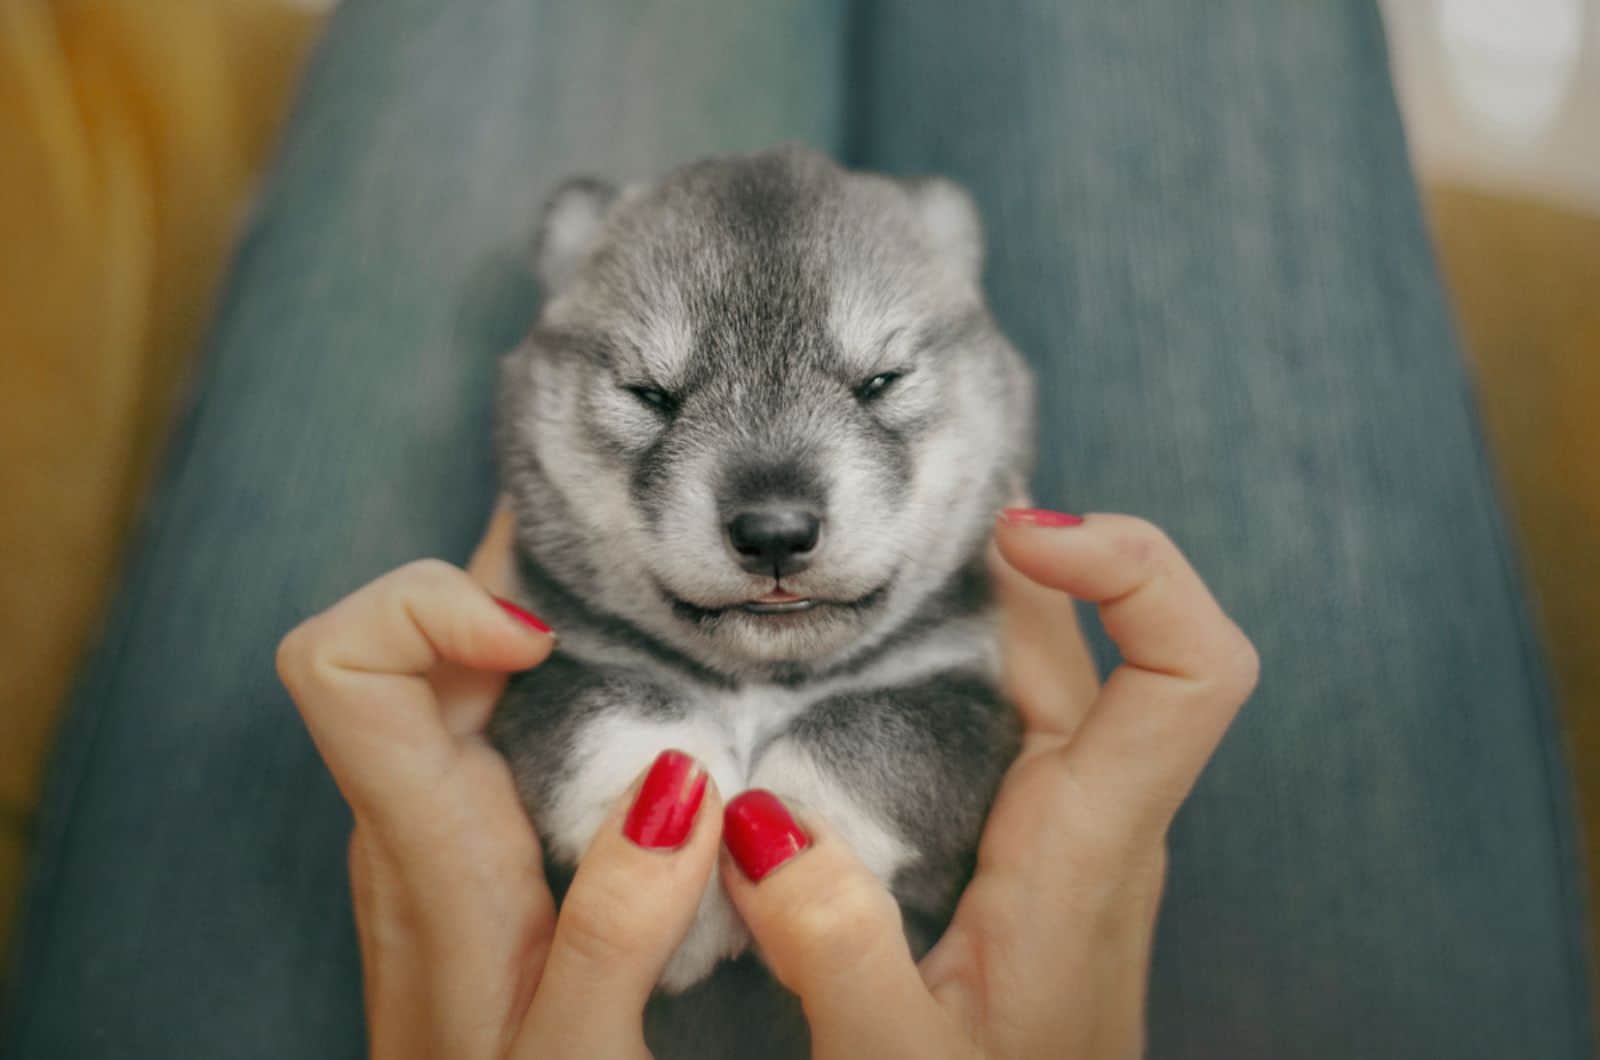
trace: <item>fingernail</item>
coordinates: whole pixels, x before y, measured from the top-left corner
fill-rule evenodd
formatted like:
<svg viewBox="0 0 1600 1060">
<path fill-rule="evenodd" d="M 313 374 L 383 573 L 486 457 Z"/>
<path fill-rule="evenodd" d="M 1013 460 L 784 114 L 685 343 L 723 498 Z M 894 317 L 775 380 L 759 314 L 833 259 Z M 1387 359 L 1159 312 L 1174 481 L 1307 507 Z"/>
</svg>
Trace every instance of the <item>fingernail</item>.
<svg viewBox="0 0 1600 1060">
<path fill-rule="evenodd" d="M 1075 527 L 1085 522 L 1082 516 L 1042 509 L 1024 508 L 1004 508 L 1001 514 L 1002 521 L 1012 525 L 1039 527 Z"/>
<path fill-rule="evenodd" d="M 724 840 L 730 853 L 744 874 L 753 882 L 758 882 L 810 845 L 811 840 L 794 820 L 777 796 L 765 790 L 753 789 L 738 795 L 727 804 L 725 811 Z"/>
<path fill-rule="evenodd" d="M 541 633 L 548 634 L 552 632 L 550 627 L 534 614 L 510 601 L 496 596 L 495 601 L 504 611 L 523 624 Z"/>
<path fill-rule="evenodd" d="M 654 849 L 677 848 L 687 839 L 705 792 L 707 773 L 693 757 L 676 750 L 666 750 L 658 756 L 648 772 L 625 820 L 623 833 L 638 846 Z"/>
</svg>

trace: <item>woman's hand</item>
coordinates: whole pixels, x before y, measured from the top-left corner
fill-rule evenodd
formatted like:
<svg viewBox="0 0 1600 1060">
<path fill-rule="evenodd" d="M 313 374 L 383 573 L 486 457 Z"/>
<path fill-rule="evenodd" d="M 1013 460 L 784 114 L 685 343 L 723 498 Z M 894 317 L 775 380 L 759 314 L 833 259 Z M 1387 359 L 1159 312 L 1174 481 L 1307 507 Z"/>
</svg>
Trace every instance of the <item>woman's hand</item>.
<svg viewBox="0 0 1600 1060">
<path fill-rule="evenodd" d="M 1173 816 L 1257 679 L 1257 654 L 1173 544 L 1153 525 L 1121 515 L 1094 515 L 1083 521 L 1050 512 L 1007 510 L 996 529 L 996 570 L 1005 611 L 1008 684 L 1026 726 L 1022 751 L 1003 782 L 982 839 L 976 872 L 944 937 L 918 966 L 912 962 L 894 900 L 822 822 L 801 818 L 811 843 L 790 842 L 787 861 L 754 883 L 732 859 L 723 859 L 722 879 L 778 978 L 802 997 L 818 1057 L 1128 1057 L 1141 1055 L 1149 957 L 1165 866 L 1165 834 Z M 1100 689 L 1070 603 L 1072 597 L 1094 602 L 1124 661 Z M 734 799 L 726 826 L 728 847 L 741 850 L 741 831 L 782 834 L 782 806 L 745 805 Z"/>
<path fill-rule="evenodd" d="M 482 735 L 507 674 L 539 665 L 552 651 L 553 639 L 538 620 L 491 597 L 509 584 L 511 520 L 502 510 L 466 572 L 436 560 L 411 564 L 373 582 L 289 633 L 278 650 L 278 669 L 355 817 L 349 868 L 362 956 L 371 1054 L 380 1057 L 645 1057 L 641 1018 L 644 1002 L 689 924 L 713 868 L 721 832 L 719 796 L 692 761 L 666 756 L 622 799 L 585 854 L 558 918 L 542 872 L 541 852 L 503 760 Z"/>
</svg>

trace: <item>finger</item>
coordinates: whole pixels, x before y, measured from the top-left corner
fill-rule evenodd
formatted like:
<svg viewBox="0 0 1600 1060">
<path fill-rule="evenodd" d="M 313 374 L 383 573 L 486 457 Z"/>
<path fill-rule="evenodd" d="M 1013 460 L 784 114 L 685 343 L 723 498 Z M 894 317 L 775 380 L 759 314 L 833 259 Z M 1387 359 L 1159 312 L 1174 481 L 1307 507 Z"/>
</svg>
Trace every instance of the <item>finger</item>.
<svg viewBox="0 0 1600 1060">
<path fill-rule="evenodd" d="M 504 689 L 507 676 L 504 672 L 476 669 L 450 662 L 441 662 L 433 671 L 430 678 L 441 706 L 447 727 L 457 738 L 478 734 L 484 730 Z M 491 592 L 503 598 L 511 595 L 516 587 L 512 564 L 513 554 L 514 523 L 508 502 L 503 495 L 498 501 L 481 540 L 467 566 L 468 573 Z"/>
<path fill-rule="evenodd" d="M 1252 644 L 1222 610 L 1195 571 L 1172 542 L 1151 523 L 1124 515 L 1093 515 L 1080 525 L 1032 526 L 1027 517 L 1008 512 L 996 530 L 996 543 L 1003 557 L 1020 572 L 1043 585 L 1098 604 L 1103 626 L 1120 651 L 1124 662 L 1112 673 L 1071 743 L 1061 750 L 1075 785 L 1088 790 L 1099 808 L 1155 817 L 1164 828 L 1257 681 L 1259 663 Z"/>
<path fill-rule="evenodd" d="M 1072 734 L 1098 691 L 1099 682 L 1094 661 L 1079 625 L 1073 598 L 1034 582 L 1006 563 L 992 544 L 989 550 L 989 567 L 1001 614 L 1004 685 L 1008 698 L 1018 707 L 1026 730 L 1064 737 Z"/>
<path fill-rule="evenodd" d="M 509 595 L 514 583 L 512 558 L 515 533 L 515 522 L 508 499 L 502 495 L 497 501 L 484 535 L 468 562 L 467 571 L 494 594 L 504 596 Z"/>
<path fill-rule="evenodd" d="M 359 814 L 387 806 L 400 815 L 409 811 L 410 800 L 427 798 L 430 786 L 449 766 L 454 747 L 427 675 L 444 661 L 479 670 L 507 672 L 529 668 L 544 660 L 553 646 L 549 633 L 508 611 L 463 571 L 437 560 L 416 561 L 380 578 L 290 632 L 280 645 L 277 658 L 279 674 L 301 711 L 311 735 L 345 795 Z"/>
<path fill-rule="evenodd" d="M 927 991 L 911 956 L 896 901 L 840 838 L 820 820 L 807 816 L 799 823 L 772 793 L 754 789 L 732 799 L 725 814 L 722 880 L 776 978 L 801 998 L 818 1056 L 848 1046 L 848 1056 L 942 1056 L 951 1037 L 948 1022 Z"/>
<path fill-rule="evenodd" d="M 560 910 L 541 982 L 517 1040 L 514 1056 L 620 1056 L 643 1052 L 642 1009 L 673 952 L 686 935 L 711 878 L 721 831 L 721 801 L 702 764 L 680 751 L 664 751 L 604 823 L 584 854 Z"/>
<path fill-rule="evenodd" d="M 1076 607 L 1071 597 L 1032 581 L 1005 562 L 991 539 L 985 558 L 1000 608 L 1003 681 L 1008 699 L 1017 706 L 1025 727 L 1025 747 L 1035 742 L 1042 735 L 1056 742 L 1072 733 L 1100 687 L 1097 668 L 1080 628 Z M 1025 491 L 1017 492 L 1010 503 L 1023 507 L 1030 503 Z"/>
</svg>

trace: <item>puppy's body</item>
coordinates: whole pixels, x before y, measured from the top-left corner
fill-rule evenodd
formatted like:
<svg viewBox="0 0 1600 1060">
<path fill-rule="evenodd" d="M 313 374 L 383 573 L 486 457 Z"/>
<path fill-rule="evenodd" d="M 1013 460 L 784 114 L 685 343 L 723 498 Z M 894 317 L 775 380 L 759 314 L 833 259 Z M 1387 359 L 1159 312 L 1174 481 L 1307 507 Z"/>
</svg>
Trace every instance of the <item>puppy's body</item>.
<svg viewBox="0 0 1600 1060">
<path fill-rule="evenodd" d="M 762 786 L 830 822 L 899 899 L 914 948 L 935 940 L 968 876 L 986 809 L 1015 749 L 1016 723 L 996 690 L 996 649 L 983 556 L 991 513 L 1019 487 L 1027 459 L 1029 383 L 1021 361 L 991 323 L 978 288 L 979 234 L 969 200 L 945 182 L 910 184 L 844 171 L 810 151 L 786 149 L 690 165 L 652 187 L 615 193 L 591 181 L 568 184 L 552 200 L 539 250 L 547 301 L 529 341 L 506 361 L 497 429 L 503 484 L 515 507 L 521 594 L 560 630 L 556 656 L 510 683 L 490 731 L 514 772 L 559 888 L 616 798 L 662 749 L 678 747 L 703 762 L 725 797 Z M 748 951 L 749 939 L 714 878 L 689 936 L 668 966 L 648 1020 L 654 1047 L 704 1055 L 804 1048 L 803 1021 Z"/>
</svg>

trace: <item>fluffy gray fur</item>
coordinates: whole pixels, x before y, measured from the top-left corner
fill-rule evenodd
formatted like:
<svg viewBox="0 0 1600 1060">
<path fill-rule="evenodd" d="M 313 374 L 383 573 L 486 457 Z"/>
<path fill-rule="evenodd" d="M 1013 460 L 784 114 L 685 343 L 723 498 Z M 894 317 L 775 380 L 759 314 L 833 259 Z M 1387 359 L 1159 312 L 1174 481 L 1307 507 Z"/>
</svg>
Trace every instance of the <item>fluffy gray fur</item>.
<svg viewBox="0 0 1600 1060">
<path fill-rule="evenodd" d="M 986 809 L 1016 747 L 1015 717 L 997 691 L 994 628 L 983 556 L 993 512 L 1019 489 L 1029 463 L 1031 384 L 1022 360 L 993 323 L 980 289 L 982 233 L 970 197 L 947 180 L 905 181 L 843 170 L 817 152 L 793 147 L 690 164 L 652 185 L 618 190 L 589 178 L 563 184 L 546 209 L 536 260 L 546 299 L 534 330 L 504 364 L 496 430 L 503 486 L 515 509 L 520 597 L 554 624 L 561 638 L 550 662 L 511 681 L 490 730 L 511 764 L 559 890 L 610 805 L 659 750 L 675 746 L 697 755 L 726 796 L 763 786 L 829 821 L 894 891 L 919 951 L 941 931 L 969 874 Z M 646 1022 L 656 1055 L 783 1055 L 806 1048 L 798 1007 L 767 976 L 715 878 L 688 938 L 668 966 Z M 752 571 L 730 545 L 729 522 L 738 512 L 778 505 L 815 513 L 822 531 L 802 570 L 781 576 L 781 589 L 813 601 L 808 610 L 753 614 L 745 605 L 778 587 L 773 570 Z"/>
</svg>

